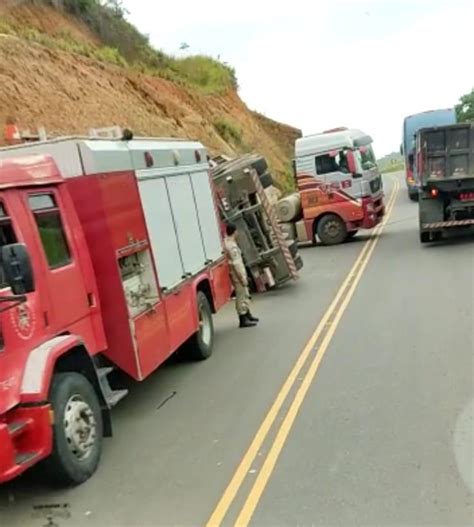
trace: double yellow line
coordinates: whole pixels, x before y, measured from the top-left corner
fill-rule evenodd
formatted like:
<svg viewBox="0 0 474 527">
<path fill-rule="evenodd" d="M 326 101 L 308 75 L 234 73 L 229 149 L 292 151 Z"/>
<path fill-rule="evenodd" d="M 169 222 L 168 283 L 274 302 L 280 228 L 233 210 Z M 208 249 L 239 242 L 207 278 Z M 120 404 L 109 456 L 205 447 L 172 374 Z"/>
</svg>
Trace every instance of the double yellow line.
<svg viewBox="0 0 474 527">
<path fill-rule="evenodd" d="M 399 187 L 398 179 L 394 181 L 394 187 L 387 205 L 387 212 L 383 222 L 375 229 L 372 237 L 367 241 L 328 309 L 325 313 L 313 334 L 305 346 L 279 392 L 233 476 L 207 523 L 206 527 L 216 527 L 221 525 L 245 480 L 260 450 L 298 378 L 301 371 L 308 361 L 312 357 L 303 379 L 278 430 L 265 460 L 238 516 L 235 525 L 239 527 L 248 525 L 265 489 L 303 402 L 342 317 L 350 302 L 378 242 L 380 234 L 384 228 L 394 208 Z M 315 346 L 322 336 L 319 346 Z"/>
</svg>

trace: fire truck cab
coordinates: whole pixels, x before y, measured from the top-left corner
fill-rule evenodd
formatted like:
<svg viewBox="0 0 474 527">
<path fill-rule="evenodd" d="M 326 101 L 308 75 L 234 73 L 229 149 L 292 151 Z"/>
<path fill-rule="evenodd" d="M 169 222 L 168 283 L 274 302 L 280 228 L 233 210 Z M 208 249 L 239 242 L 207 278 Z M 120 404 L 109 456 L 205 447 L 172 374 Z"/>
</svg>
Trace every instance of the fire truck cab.
<svg viewBox="0 0 474 527">
<path fill-rule="evenodd" d="M 212 315 L 230 299 L 230 284 L 227 265 L 224 257 L 206 153 L 200 142 L 148 139 L 127 141 L 68 138 L 0 149 L 0 483 L 12 479 L 43 459 L 48 477 L 62 484 L 79 484 L 91 476 L 98 466 L 103 436 L 112 435 L 109 410 L 128 393 L 110 384 L 109 373 L 119 369 L 138 381 L 145 379 L 180 347 L 194 360 L 206 359 L 212 353 L 213 337 Z"/>
<path fill-rule="evenodd" d="M 318 237 L 323 244 L 328 245 L 340 243 L 351 237 L 361 228 L 368 229 L 375 227 L 381 220 L 385 212 L 382 180 L 372 148 L 372 138 L 360 130 L 342 128 L 298 139 L 295 146 L 295 167 L 297 186 L 301 202 L 302 218 L 296 228 L 299 241 L 313 241 Z"/>
</svg>

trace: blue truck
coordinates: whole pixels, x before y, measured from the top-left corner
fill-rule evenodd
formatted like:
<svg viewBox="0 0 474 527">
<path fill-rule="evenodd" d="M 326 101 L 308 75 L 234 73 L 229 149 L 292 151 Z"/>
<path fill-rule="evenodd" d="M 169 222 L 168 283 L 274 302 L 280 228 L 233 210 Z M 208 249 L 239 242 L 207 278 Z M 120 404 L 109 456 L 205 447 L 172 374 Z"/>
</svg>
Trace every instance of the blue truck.
<svg viewBox="0 0 474 527">
<path fill-rule="evenodd" d="M 416 167 L 416 161 L 415 157 L 416 153 L 416 134 L 423 128 L 451 125 L 456 123 L 456 116 L 454 108 L 442 109 L 423 112 L 408 116 L 404 119 L 403 128 L 403 135 L 401 149 L 401 153 L 404 157 L 406 174 L 406 183 L 409 198 L 414 201 L 418 201 L 419 187 L 419 182 Z"/>
</svg>

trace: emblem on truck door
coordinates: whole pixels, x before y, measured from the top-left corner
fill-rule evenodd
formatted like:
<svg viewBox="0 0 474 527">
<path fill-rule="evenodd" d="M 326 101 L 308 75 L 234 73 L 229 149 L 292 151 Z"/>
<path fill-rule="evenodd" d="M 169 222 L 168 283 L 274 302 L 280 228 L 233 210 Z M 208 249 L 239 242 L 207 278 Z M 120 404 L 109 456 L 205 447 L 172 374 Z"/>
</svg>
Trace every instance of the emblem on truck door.
<svg viewBox="0 0 474 527">
<path fill-rule="evenodd" d="M 35 325 L 35 315 L 26 303 L 25 303 L 18 306 L 12 310 L 10 316 L 16 333 L 21 339 L 26 340 L 30 339 L 33 333 Z"/>
</svg>

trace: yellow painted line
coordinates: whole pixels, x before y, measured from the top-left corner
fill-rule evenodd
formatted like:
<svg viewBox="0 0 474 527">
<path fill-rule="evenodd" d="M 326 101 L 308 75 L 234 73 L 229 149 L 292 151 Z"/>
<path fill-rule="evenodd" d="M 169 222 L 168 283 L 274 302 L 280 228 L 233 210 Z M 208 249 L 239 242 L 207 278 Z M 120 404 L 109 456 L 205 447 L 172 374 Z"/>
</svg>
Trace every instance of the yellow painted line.
<svg viewBox="0 0 474 527">
<path fill-rule="evenodd" d="M 242 459 L 232 478 L 216 506 L 205 527 L 215 527 L 220 525 L 232 504 L 256 457 L 265 440 L 301 370 L 306 362 L 317 341 L 328 324 L 328 322 L 356 273 L 357 269 L 369 251 L 374 239 L 373 237 L 364 244 L 362 249 L 331 304 L 323 316 L 319 324 L 302 351 L 291 371 L 277 395 L 275 400 L 260 426 L 249 447 Z M 389 201 L 390 205 L 394 202 L 398 189 L 398 182 L 396 182 Z M 379 232 L 376 228 L 374 236 Z M 385 218 L 383 225 L 387 222 Z"/>
<path fill-rule="evenodd" d="M 376 237 L 371 241 L 371 245 L 361 266 L 350 288 L 337 312 L 333 321 L 324 337 L 317 354 L 307 372 L 279 429 L 274 442 L 236 521 L 235 525 L 240 527 L 248 525 L 271 475 L 303 402 L 311 385 L 338 326 L 361 280 L 377 244 L 380 238 Z M 393 210 L 399 186 L 398 181 L 394 185 L 394 192 L 385 218 L 379 230 L 378 234 L 383 230 Z"/>
</svg>

